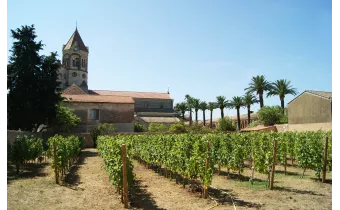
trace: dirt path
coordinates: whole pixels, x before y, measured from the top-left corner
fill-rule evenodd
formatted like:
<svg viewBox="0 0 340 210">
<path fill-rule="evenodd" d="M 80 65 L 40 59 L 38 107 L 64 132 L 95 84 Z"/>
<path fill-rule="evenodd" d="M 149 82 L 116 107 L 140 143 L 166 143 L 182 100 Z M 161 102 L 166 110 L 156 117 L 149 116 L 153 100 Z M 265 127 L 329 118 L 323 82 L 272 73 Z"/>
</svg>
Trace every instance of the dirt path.
<svg viewBox="0 0 340 210">
<path fill-rule="evenodd" d="M 138 192 L 136 197 L 132 197 L 137 200 L 132 201 L 132 205 L 138 208 L 149 209 L 181 209 L 185 210 L 208 209 L 214 206 L 215 202 L 211 198 L 206 199 L 200 198 L 201 194 L 198 192 L 192 193 L 189 189 L 187 184 L 186 189 L 183 188 L 182 184 L 176 184 L 175 180 L 167 179 L 151 169 L 147 169 L 142 165 L 136 161 L 134 161 L 134 171 L 139 188 L 143 195 L 139 197 Z M 219 209 L 234 209 L 231 205 L 227 204 L 227 206 L 220 206 L 213 208 L 214 210 Z M 148 198 L 143 202 L 144 197 Z"/>
<path fill-rule="evenodd" d="M 94 209 L 123 209 L 118 196 L 112 186 L 109 182 L 107 173 L 103 170 L 103 161 L 98 155 L 96 149 L 86 149 L 81 152 L 78 165 L 72 168 L 70 175 L 67 179 L 63 186 L 55 185 L 54 175 L 50 165 L 45 166 L 42 170 L 37 173 L 24 172 L 20 177 L 8 180 L 7 191 L 7 199 L 8 209 Z"/>
</svg>

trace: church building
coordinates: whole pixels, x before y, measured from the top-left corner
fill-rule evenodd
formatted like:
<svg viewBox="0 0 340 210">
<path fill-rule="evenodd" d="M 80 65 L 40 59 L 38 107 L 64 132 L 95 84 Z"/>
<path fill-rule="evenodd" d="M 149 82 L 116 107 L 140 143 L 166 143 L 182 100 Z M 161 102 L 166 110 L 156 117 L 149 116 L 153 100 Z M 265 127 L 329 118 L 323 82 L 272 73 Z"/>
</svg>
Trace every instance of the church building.
<svg viewBox="0 0 340 210">
<path fill-rule="evenodd" d="M 89 90 L 88 85 L 88 74 L 89 48 L 84 43 L 76 27 L 74 32 L 66 44 L 62 47 L 62 56 L 61 67 L 58 74 L 58 79 L 61 84 L 62 95 L 65 99 L 63 105 L 73 109 L 76 115 L 82 119 L 74 132 L 80 132 L 87 133 L 92 129 L 102 123 L 111 123 L 115 125 L 118 132 L 134 132 L 134 122 L 137 121 L 147 126 L 150 122 L 159 123 L 171 124 L 179 121 L 173 108 L 173 99 L 171 99 L 169 92 L 140 92 L 124 91 L 102 90 Z"/>
</svg>

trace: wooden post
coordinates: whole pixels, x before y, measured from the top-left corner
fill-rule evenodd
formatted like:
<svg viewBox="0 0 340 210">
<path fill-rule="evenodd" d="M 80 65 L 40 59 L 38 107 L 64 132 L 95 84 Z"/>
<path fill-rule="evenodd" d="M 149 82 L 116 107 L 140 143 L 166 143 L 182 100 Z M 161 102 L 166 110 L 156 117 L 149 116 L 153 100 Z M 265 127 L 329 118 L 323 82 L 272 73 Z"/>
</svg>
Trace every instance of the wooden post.
<svg viewBox="0 0 340 210">
<path fill-rule="evenodd" d="M 325 143 L 324 155 L 323 170 L 322 178 L 322 182 L 325 183 L 326 179 L 326 171 L 327 163 L 328 147 L 328 136 L 326 136 Z"/>
<path fill-rule="evenodd" d="M 270 186 L 270 190 L 272 190 L 273 189 L 274 177 L 275 170 L 276 158 L 277 142 L 277 140 L 274 140 L 274 144 L 273 157 L 273 162 L 271 174 Z"/>
<path fill-rule="evenodd" d="M 123 170 L 123 186 L 124 208 L 128 208 L 128 193 L 127 180 L 127 176 L 126 159 L 126 145 L 124 144 L 122 144 L 122 154 Z"/>
<path fill-rule="evenodd" d="M 54 150 L 54 162 L 55 174 L 56 184 L 59 184 L 59 180 L 57 166 L 57 162 L 56 147 L 56 143 L 53 144 Z"/>
</svg>

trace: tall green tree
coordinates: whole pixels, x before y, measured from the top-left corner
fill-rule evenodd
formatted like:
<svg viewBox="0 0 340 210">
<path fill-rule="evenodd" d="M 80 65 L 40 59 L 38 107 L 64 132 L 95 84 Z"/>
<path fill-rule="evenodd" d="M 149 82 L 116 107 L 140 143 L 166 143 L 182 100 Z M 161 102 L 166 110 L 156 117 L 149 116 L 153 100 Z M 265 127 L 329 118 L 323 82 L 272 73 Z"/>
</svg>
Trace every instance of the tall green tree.
<svg viewBox="0 0 340 210">
<path fill-rule="evenodd" d="M 57 109 L 56 120 L 53 124 L 55 126 L 57 126 L 57 129 L 58 127 L 60 131 L 65 132 L 71 132 L 73 128 L 75 128 L 78 124 L 80 122 L 80 118 L 74 114 L 74 110 L 71 109 L 63 106 L 61 105 L 57 105 Z"/>
<path fill-rule="evenodd" d="M 264 105 L 263 100 L 263 95 L 265 91 L 269 91 L 271 87 L 270 83 L 267 81 L 264 75 L 259 75 L 255 77 L 252 77 L 250 84 L 249 82 L 249 87 L 245 88 L 246 93 L 255 93 L 259 96 L 260 105 L 261 109 Z"/>
<path fill-rule="evenodd" d="M 202 110 L 203 114 L 203 125 L 204 127 L 206 123 L 205 122 L 205 112 L 208 108 L 208 104 L 204 101 L 203 100 L 200 104 L 200 109 Z"/>
<path fill-rule="evenodd" d="M 216 105 L 216 103 L 214 102 L 209 102 L 208 105 L 207 109 L 208 108 L 210 112 L 210 128 L 212 128 L 212 122 L 213 110 L 217 108 Z"/>
<path fill-rule="evenodd" d="M 254 95 L 250 93 L 246 93 L 243 97 L 244 103 L 247 108 L 248 120 L 248 124 L 252 123 L 251 122 L 250 115 L 251 114 L 250 111 L 251 113 L 250 109 L 251 105 L 256 104 L 254 103 L 258 103 L 258 101 Z"/>
<path fill-rule="evenodd" d="M 237 111 L 237 123 L 239 131 L 241 129 L 240 124 L 240 108 L 244 106 L 244 102 L 242 97 L 236 96 L 232 98 L 233 99 L 228 102 L 228 107 L 233 108 L 235 108 Z"/>
<path fill-rule="evenodd" d="M 176 112 L 180 113 L 183 120 L 184 120 L 185 114 L 185 112 L 189 110 L 186 102 L 180 102 L 182 103 L 177 103 L 174 108 Z"/>
<path fill-rule="evenodd" d="M 267 97 L 270 96 L 275 96 L 275 95 L 279 96 L 281 103 L 282 112 L 284 113 L 284 100 L 285 96 L 290 94 L 295 96 L 297 93 L 295 88 L 294 88 L 290 85 L 290 81 L 288 81 L 285 79 L 280 79 L 282 80 L 277 80 L 269 85 L 271 85 L 270 91 L 267 93 Z"/>
<path fill-rule="evenodd" d="M 193 125 L 192 124 L 192 107 L 193 109 L 192 102 L 192 98 L 188 93 L 187 95 L 186 93 L 185 98 L 189 111 L 189 126 Z"/>
<path fill-rule="evenodd" d="M 195 111 L 195 120 L 197 124 L 198 121 L 198 110 L 199 112 L 201 102 L 200 99 L 194 98 L 192 98 L 192 105 Z"/>
<path fill-rule="evenodd" d="M 62 98 L 58 92 L 57 69 L 61 66 L 57 59 L 57 53 L 52 53 L 48 56 L 40 56 L 39 51 L 43 49 L 43 45 L 41 41 L 36 41 L 37 34 L 36 36 L 34 25 L 29 26 L 23 26 L 15 30 L 11 30 L 12 37 L 14 40 L 13 45 L 10 51 L 11 53 L 7 67 L 7 87 L 8 93 L 7 97 L 8 117 L 8 129 L 14 129 L 29 130 L 36 129 L 41 124 L 45 124 L 50 125 L 56 117 L 57 109 L 57 104 L 62 101 Z"/>
<path fill-rule="evenodd" d="M 227 106 L 228 108 L 228 101 L 227 101 L 225 96 L 217 96 L 216 99 L 217 107 L 220 108 L 221 112 L 221 118 L 224 118 L 224 110 Z"/>
</svg>

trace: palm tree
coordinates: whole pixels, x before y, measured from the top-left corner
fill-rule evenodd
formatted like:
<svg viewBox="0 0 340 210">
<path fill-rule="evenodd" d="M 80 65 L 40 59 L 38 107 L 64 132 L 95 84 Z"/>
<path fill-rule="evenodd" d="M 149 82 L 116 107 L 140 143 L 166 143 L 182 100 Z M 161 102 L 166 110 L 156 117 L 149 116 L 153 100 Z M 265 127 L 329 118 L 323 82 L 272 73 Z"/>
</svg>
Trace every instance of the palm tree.
<svg viewBox="0 0 340 210">
<path fill-rule="evenodd" d="M 222 96 L 218 96 L 216 97 L 217 101 L 217 107 L 221 109 L 221 119 L 225 118 L 224 117 L 224 110 L 223 112 L 224 108 L 226 108 L 228 105 L 228 100 L 227 102 L 226 97 Z"/>
<path fill-rule="evenodd" d="M 246 93 L 243 97 L 244 103 L 247 108 L 248 114 L 248 124 L 252 123 L 250 121 L 250 106 L 254 104 L 254 103 L 258 103 L 259 102 L 254 95 L 250 93 Z"/>
<path fill-rule="evenodd" d="M 192 98 L 192 107 L 194 108 L 195 112 L 195 120 L 197 124 L 198 121 L 198 111 L 200 108 L 200 103 L 201 103 L 200 99 L 194 98 Z"/>
<path fill-rule="evenodd" d="M 185 98 L 189 111 L 190 118 L 189 121 L 189 126 L 193 125 L 192 124 L 192 98 L 188 93 L 187 95 L 186 93 Z"/>
<path fill-rule="evenodd" d="M 203 112 L 203 126 L 205 126 L 205 112 L 208 108 L 208 104 L 204 101 L 203 100 L 200 104 L 200 108 Z"/>
<path fill-rule="evenodd" d="M 269 91 L 271 87 L 270 83 L 266 80 L 264 75 L 259 75 L 255 77 L 252 77 L 250 84 L 249 82 L 249 87 L 244 89 L 246 92 L 247 93 L 255 93 L 258 95 L 259 95 L 260 106 L 261 108 L 264 106 L 263 101 L 263 95 L 264 91 Z"/>
<path fill-rule="evenodd" d="M 177 103 L 174 108 L 176 112 L 180 113 L 182 117 L 183 121 L 184 120 L 185 112 L 188 111 L 188 107 L 186 102 L 180 102 L 182 103 Z"/>
<path fill-rule="evenodd" d="M 244 106 L 244 102 L 242 97 L 236 96 L 234 97 L 233 97 L 231 101 L 228 102 L 228 107 L 233 108 L 235 108 L 237 111 L 237 122 L 239 130 L 241 129 L 240 124 L 240 108 Z"/>
<path fill-rule="evenodd" d="M 290 94 L 295 96 L 297 93 L 295 88 L 294 88 L 290 85 L 290 81 L 288 81 L 285 79 L 280 79 L 282 80 L 277 80 L 274 82 L 269 85 L 271 85 L 271 89 L 270 90 L 267 94 L 267 97 L 270 96 L 278 95 L 280 98 L 282 111 L 284 112 L 284 101 L 285 95 L 286 95 Z"/>
<path fill-rule="evenodd" d="M 216 107 L 216 103 L 214 102 L 209 102 L 208 105 L 208 107 L 207 107 L 210 111 L 210 128 L 212 128 L 212 119 L 213 111 Z"/>
</svg>

